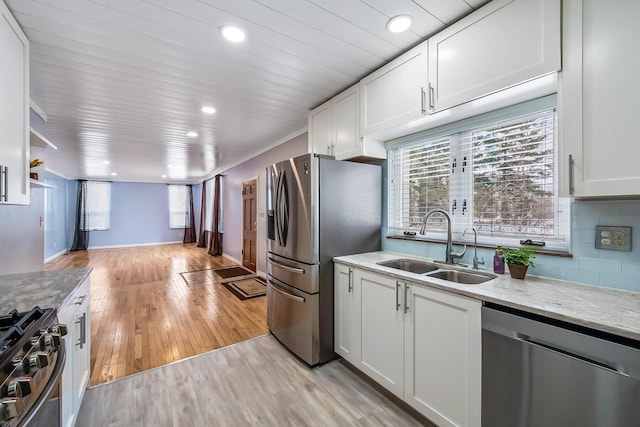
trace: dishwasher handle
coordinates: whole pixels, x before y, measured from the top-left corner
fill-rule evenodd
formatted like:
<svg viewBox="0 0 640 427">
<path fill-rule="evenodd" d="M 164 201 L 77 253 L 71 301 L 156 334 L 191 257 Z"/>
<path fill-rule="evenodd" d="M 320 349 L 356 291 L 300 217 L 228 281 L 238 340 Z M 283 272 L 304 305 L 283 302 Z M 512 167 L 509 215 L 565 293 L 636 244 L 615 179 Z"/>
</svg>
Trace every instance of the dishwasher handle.
<svg viewBox="0 0 640 427">
<path fill-rule="evenodd" d="M 527 344 L 541 348 L 562 355 L 576 359 L 595 366 L 626 377 L 631 377 L 628 373 L 622 370 L 623 367 L 618 368 L 605 361 L 598 360 L 581 354 L 576 353 L 564 348 L 555 346 L 551 344 L 539 341 L 524 334 L 516 333 L 514 338 Z"/>
</svg>

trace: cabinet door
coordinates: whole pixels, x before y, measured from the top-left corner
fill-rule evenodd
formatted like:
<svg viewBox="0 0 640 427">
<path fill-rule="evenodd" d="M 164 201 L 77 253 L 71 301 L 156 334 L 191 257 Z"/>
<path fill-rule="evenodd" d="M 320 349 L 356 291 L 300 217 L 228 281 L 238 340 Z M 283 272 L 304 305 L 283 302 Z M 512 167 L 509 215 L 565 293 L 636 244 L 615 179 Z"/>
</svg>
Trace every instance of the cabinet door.
<svg viewBox="0 0 640 427">
<path fill-rule="evenodd" d="M 332 110 L 332 101 L 327 101 L 310 112 L 308 118 L 308 127 L 309 149 L 311 153 L 330 155 L 332 154 L 332 148 L 334 144 L 334 138 Z"/>
<path fill-rule="evenodd" d="M 404 400 L 439 426 L 480 426 L 481 418 L 481 302 L 476 300 L 416 285 L 410 285 L 408 296 L 408 312 L 405 321 L 405 356 Z"/>
<path fill-rule="evenodd" d="M 360 137 L 359 96 L 359 85 L 352 87 L 333 98 L 333 116 L 335 149 L 333 153 L 338 160 L 351 158 L 360 155 L 362 151 L 362 142 Z"/>
<path fill-rule="evenodd" d="M 359 310 L 360 304 L 359 295 L 356 295 L 356 288 L 354 285 L 354 272 L 352 268 L 335 263 L 334 298 L 335 328 L 335 352 L 351 363 L 357 365 L 360 354 L 360 314 Z"/>
<path fill-rule="evenodd" d="M 404 285 L 393 279 L 364 271 L 354 270 L 354 276 L 355 284 L 361 297 L 360 307 L 361 311 L 360 321 L 361 327 L 361 353 L 358 368 L 397 396 L 402 398 L 403 390 L 403 324 L 404 320 L 403 301 Z"/>
<path fill-rule="evenodd" d="M 30 154 L 29 143 L 29 42 L 17 23 L 4 4 L 0 1 L 0 60 L 3 64 L 0 68 L 0 171 L 2 178 L 0 182 L 0 203 L 29 205 L 30 201 L 30 185 L 28 179 Z"/>
<path fill-rule="evenodd" d="M 77 415 L 80 408 L 84 393 L 89 384 L 90 362 L 90 292 L 89 279 L 86 279 L 80 287 L 76 291 L 74 304 L 76 305 L 75 322 L 75 335 L 76 339 L 74 343 L 75 351 L 73 369 L 74 410 Z"/>
<path fill-rule="evenodd" d="M 425 93 L 427 82 L 427 42 L 424 42 L 395 59 L 368 76 L 361 80 L 361 135 L 365 136 L 377 131 L 408 123 L 412 120 L 420 117 L 426 112 Z"/>
<path fill-rule="evenodd" d="M 560 95 L 561 153 L 559 164 L 563 169 L 561 185 L 561 194 L 582 197 L 617 196 L 640 196 L 640 171 L 637 160 L 640 156 L 640 147 L 635 138 L 637 121 L 638 101 L 640 97 L 640 56 L 628 52 L 637 52 L 637 43 L 640 38 L 640 28 L 636 22 L 640 12 L 640 2 L 634 1 L 612 3 L 595 0 L 564 0 L 563 5 L 563 64 L 562 83 Z"/>
<path fill-rule="evenodd" d="M 560 70 L 560 0 L 495 0 L 429 39 L 429 100 L 431 112 L 442 110 L 555 71 Z"/>
</svg>

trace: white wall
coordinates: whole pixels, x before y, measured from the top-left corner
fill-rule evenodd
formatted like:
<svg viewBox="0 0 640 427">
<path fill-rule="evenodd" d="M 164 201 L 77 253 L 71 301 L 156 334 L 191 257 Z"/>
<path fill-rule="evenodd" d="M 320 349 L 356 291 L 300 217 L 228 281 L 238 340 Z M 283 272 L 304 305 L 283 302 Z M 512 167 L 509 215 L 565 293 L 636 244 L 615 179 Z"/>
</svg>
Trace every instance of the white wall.
<svg viewBox="0 0 640 427">
<path fill-rule="evenodd" d="M 282 144 L 223 173 L 223 227 L 224 231 L 223 244 L 223 253 L 228 256 L 240 262 L 242 257 L 242 183 L 257 178 L 258 197 L 257 202 L 258 221 L 257 226 L 257 272 L 266 272 L 266 189 L 265 185 L 266 173 L 266 167 L 276 162 L 308 153 L 308 137 L 305 133 Z"/>
</svg>

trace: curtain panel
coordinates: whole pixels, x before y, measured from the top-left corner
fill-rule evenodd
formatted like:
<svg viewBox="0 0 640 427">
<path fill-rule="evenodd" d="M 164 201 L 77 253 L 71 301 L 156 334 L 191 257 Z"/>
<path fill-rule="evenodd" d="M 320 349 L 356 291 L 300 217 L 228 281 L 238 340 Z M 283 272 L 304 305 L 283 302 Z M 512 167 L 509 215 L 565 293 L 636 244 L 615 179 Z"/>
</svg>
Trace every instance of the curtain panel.
<svg viewBox="0 0 640 427">
<path fill-rule="evenodd" d="M 206 197 L 207 185 L 207 181 L 203 181 L 202 186 L 201 209 L 200 216 L 200 221 L 199 234 L 197 242 L 197 246 L 202 248 L 207 247 L 207 243 L 206 220 L 206 204 L 207 202 Z"/>
<path fill-rule="evenodd" d="M 212 230 L 209 237 L 209 248 L 208 253 L 212 255 L 222 255 L 223 249 L 222 250 L 223 237 L 223 233 L 220 232 L 220 224 L 221 214 L 220 210 L 221 202 L 221 183 L 222 175 L 216 175 L 214 179 L 214 189 L 213 212 L 213 219 Z"/>
<path fill-rule="evenodd" d="M 74 239 L 70 251 L 83 250 L 87 250 L 89 241 L 89 232 L 86 227 L 87 221 L 87 180 L 78 180 L 77 197 L 75 225 Z"/>
<path fill-rule="evenodd" d="M 195 222 L 194 218 L 193 197 L 193 190 L 192 185 L 187 185 L 187 193 L 186 191 L 187 200 L 186 201 L 188 209 L 187 216 L 187 224 L 184 231 L 183 243 L 192 243 L 196 242 Z"/>
</svg>

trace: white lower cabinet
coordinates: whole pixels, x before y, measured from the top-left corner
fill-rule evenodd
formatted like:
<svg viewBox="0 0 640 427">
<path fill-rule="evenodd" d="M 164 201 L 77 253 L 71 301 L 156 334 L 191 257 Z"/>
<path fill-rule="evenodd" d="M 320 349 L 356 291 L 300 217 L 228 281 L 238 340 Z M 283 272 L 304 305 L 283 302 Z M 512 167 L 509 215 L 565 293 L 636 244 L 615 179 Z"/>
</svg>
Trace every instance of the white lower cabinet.
<svg viewBox="0 0 640 427">
<path fill-rule="evenodd" d="M 403 400 L 439 426 L 481 426 L 481 301 L 392 278 L 336 263 L 335 268 L 335 309 L 336 351 L 357 368 Z"/>
<path fill-rule="evenodd" d="M 439 426 L 481 426 L 481 301 L 415 284 L 406 284 L 407 310 L 404 326 L 404 398 L 406 402 Z"/>
<path fill-rule="evenodd" d="M 360 357 L 360 350 L 359 295 L 356 296 L 356 291 L 353 281 L 353 269 L 343 265 L 335 264 L 335 270 L 334 293 L 334 302 L 335 332 L 334 330 L 335 352 L 354 365 Z"/>
<path fill-rule="evenodd" d="M 62 379 L 61 416 L 63 427 L 71 427 L 75 424 L 85 391 L 89 384 L 90 370 L 90 283 L 88 277 L 73 293 L 67 303 L 59 308 L 58 313 L 59 322 L 68 325 L 68 334 L 65 338 L 66 361 Z"/>
</svg>

